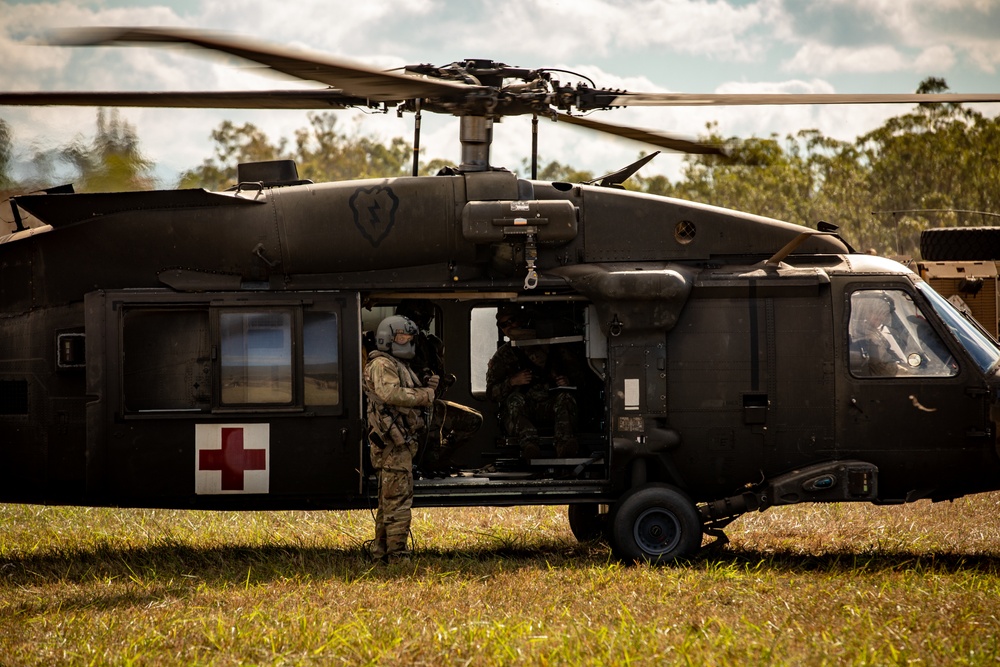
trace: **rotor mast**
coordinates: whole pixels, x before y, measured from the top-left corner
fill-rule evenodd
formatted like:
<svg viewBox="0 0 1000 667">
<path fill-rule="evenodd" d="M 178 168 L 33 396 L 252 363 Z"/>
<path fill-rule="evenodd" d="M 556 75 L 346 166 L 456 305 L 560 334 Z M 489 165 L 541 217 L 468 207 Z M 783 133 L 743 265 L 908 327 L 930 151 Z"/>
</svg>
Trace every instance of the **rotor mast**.
<svg viewBox="0 0 1000 667">
<path fill-rule="evenodd" d="M 460 117 L 461 162 L 459 170 L 463 172 L 488 171 L 490 167 L 489 161 L 493 130 L 493 118 L 486 116 L 466 115 Z"/>
</svg>

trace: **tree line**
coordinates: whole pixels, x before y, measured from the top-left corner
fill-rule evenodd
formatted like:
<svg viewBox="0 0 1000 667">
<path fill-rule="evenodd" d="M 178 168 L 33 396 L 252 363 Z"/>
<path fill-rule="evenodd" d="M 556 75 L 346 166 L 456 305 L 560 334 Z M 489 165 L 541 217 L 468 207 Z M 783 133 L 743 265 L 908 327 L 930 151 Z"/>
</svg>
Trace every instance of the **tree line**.
<svg viewBox="0 0 1000 667">
<path fill-rule="evenodd" d="M 635 174 L 625 185 L 630 189 L 703 202 L 814 227 L 820 219 L 840 226 L 841 234 L 858 249 L 885 255 L 917 256 L 920 231 L 928 227 L 994 225 L 1000 218 L 1000 118 L 991 118 L 958 104 L 920 104 L 851 142 L 834 140 L 813 129 L 783 136 L 743 139 L 722 137 L 712 123 L 700 139 L 728 146 L 728 157 L 686 155 L 680 179 Z M 295 159 L 301 178 L 322 181 L 409 175 L 413 147 L 399 136 L 384 143 L 361 133 L 341 129 L 334 113 L 313 113 L 292 138 L 272 139 L 252 123 L 222 122 L 211 134 L 213 152 L 201 164 L 183 173 L 177 186 L 221 190 L 235 183 L 237 163 L 281 159 Z M 98 110 L 96 134 L 89 140 L 79 139 L 67 146 L 34 153 L 27 176 L 13 178 L 14 142 L 9 126 L 0 119 L 0 189 L 4 196 L 57 184 L 53 179 L 70 172 L 77 191 L 121 191 L 153 188 L 153 163 L 144 156 L 136 130 L 115 111 Z M 539 168 L 539 179 L 578 182 L 594 179 L 594 174 L 552 160 Z M 948 90 L 943 79 L 926 79 L 916 92 L 933 93 Z M 436 158 L 420 165 L 421 174 L 433 174 L 448 163 Z"/>
</svg>

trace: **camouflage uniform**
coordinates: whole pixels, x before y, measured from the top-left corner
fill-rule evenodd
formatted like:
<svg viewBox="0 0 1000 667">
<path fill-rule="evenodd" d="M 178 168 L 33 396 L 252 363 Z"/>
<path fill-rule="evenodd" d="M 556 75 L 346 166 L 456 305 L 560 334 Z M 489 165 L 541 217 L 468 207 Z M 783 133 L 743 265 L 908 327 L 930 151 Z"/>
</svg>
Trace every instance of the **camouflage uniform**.
<svg viewBox="0 0 1000 667">
<path fill-rule="evenodd" d="M 369 428 L 371 461 L 379 474 L 379 502 L 376 517 L 376 535 L 372 555 L 377 558 L 405 554 L 410 525 L 413 494 L 412 460 L 417 450 L 420 436 L 425 427 L 424 409 L 434 401 L 434 390 L 420 385 L 420 380 L 407 363 L 385 352 L 372 351 L 365 369 L 364 387 L 368 400 L 367 420 Z"/>
<path fill-rule="evenodd" d="M 536 458 L 540 453 L 538 432 L 535 422 L 553 422 L 556 456 L 563 457 L 575 455 L 578 449 L 575 431 L 577 416 L 577 402 L 573 391 L 549 391 L 557 386 L 554 378 L 553 365 L 562 366 L 561 373 L 577 384 L 581 378 L 571 353 L 563 346 L 551 346 L 544 362 L 539 364 L 538 351 L 531 353 L 506 343 L 499 348 L 489 363 L 486 380 L 488 398 L 499 404 L 503 427 L 508 435 L 516 436 L 524 458 Z M 525 368 L 532 370 L 532 381 L 529 385 L 513 386 L 510 379 Z"/>
</svg>

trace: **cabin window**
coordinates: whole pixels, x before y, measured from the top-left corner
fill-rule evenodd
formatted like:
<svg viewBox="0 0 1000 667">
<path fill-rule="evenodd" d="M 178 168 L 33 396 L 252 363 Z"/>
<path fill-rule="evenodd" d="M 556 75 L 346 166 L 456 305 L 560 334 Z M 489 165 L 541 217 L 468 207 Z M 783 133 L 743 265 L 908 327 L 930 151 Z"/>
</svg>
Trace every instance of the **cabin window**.
<svg viewBox="0 0 1000 667">
<path fill-rule="evenodd" d="M 208 310 L 131 308 L 124 311 L 122 317 L 122 381 L 125 409 L 129 412 L 177 411 L 206 411 L 211 405 L 212 387 L 211 348 Z"/>
<path fill-rule="evenodd" d="M 890 377 L 903 376 L 948 377 L 958 374 L 958 365 L 945 344 L 907 293 L 901 290 L 860 290 L 852 293 L 850 298 L 849 345 L 851 374 L 857 377 Z"/>
<path fill-rule="evenodd" d="M 221 371 L 221 404 L 228 405 L 267 404 L 290 405 L 293 400 L 292 367 L 292 311 L 275 309 L 251 312 L 220 312 L 219 319 Z"/>
<path fill-rule="evenodd" d="M 123 306 L 120 323 L 122 401 L 124 412 L 129 415 L 170 412 L 205 412 L 220 410 L 308 408 L 319 413 L 338 412 L 341 406 L 340 373 L 341 321 L 337 305 L 244 307 L 234 308 L 192 304 L 159 306 L 143 304 Z M 81 360 L 83 337 L 67 337 L 65 361 Z"/>
<path fill-rule="evenodd" d="M 522 346 L 543 345 L 572 345 L 566 348 L 580 358 L 581 366 L 585 366 L 584 345 L 588 306 L 578 301 L 548 301 L 535 304 L 519 305 L 504 303 L 502 316 L 498 317 L 499 308 L 495 305 L 473 308 L 470 315 L 469 339 L 470 343 L 470 367 L 471 393 L 478 398 L 485 398 L 487 390 L 486 380 L 489 363 L 499 348 L 514 336 Z M 501 328 L 501 323 L 512 322 L 509 328 Z M 607 355 L 604 351 L 594 350 L 600 354 Z M 507 308 L 511 309 L 511 314 L 507 315 Z"/>
<path fill-rule="evenodd" d="M 339 404 L 339 331 L 336 313 L 314 312 L 305 312 L 303 318 L 303 351 L 304 397 L 306 406 L 334 406 Z"/>
</svg>

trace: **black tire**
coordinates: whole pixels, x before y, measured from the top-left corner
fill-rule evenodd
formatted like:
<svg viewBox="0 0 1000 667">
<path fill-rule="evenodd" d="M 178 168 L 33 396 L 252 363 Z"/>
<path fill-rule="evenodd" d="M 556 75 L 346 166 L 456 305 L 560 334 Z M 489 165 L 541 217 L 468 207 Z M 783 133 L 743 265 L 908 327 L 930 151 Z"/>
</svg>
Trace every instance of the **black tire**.
<svg viewBox="0 0 1000 667">
<path fill-rule="evenodd" d="M 956 228 L 925 229 L 920 236 L 920 251 L 922 259 L 926 261 L 987 261 L 1000 260 L 1000 227 L 960 227 Z"/>
<path fill-rule="evenodd" d="M 612 550 L 617 558 L 626 562 L 645 562 L 656 565 L 663 565 L 694 554 L 700 547 L 703 533 L 701 521 L 694 504 L 684 493 L 674 487 L 663 484 L 649 484 L 630 491 L 619 500 L 612 514 L 610 532 Z"/>
<path fill-rule="evenodd" d="M 569 525 L 574 536 L 579 542 L 587 542 L 607 539 L 608 514 L 600 512 L 600 505 L 596 503 L 582 503 L 568 505 L 568 515 Z"/>
</svg>

